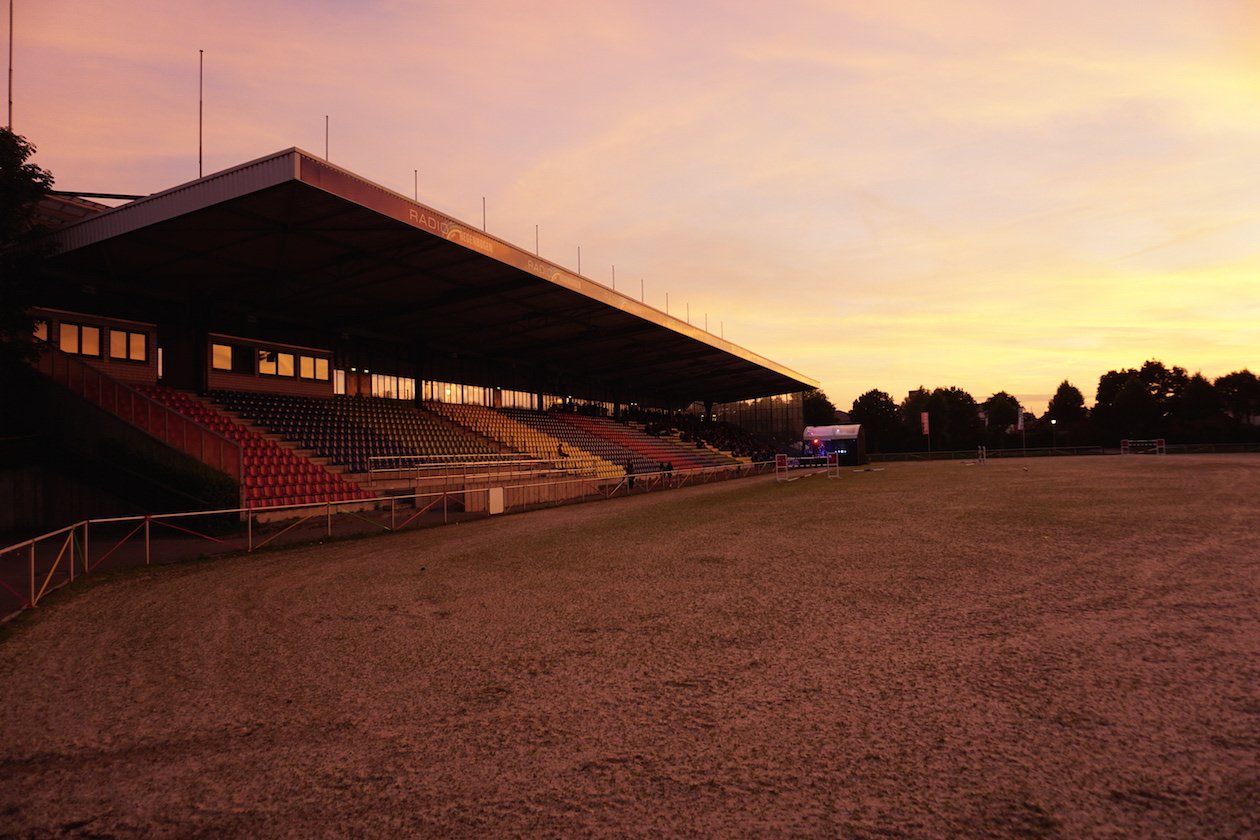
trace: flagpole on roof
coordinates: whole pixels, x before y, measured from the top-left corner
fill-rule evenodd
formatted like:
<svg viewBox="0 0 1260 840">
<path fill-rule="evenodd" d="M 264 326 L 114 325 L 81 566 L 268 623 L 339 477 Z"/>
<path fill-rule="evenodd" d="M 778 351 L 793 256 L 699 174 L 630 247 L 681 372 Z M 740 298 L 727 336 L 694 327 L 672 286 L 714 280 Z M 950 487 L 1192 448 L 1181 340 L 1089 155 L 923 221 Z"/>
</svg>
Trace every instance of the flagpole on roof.
<svg viewBox="0 0 1260 840">
<path fill-rule="evenodd" d="M 10 0 L 9 5 L 9 28 L 8 73 L 8 99 L 7 126 L 8 130 L 12 131 L 13 123 L 12 117 L 13 105 L 13 58 L 14 36 L 14 0 Z"/>
<path fill-rule="evenodd" d="M 198 131 L 198 177 L 203 177 L 203 146 L 204 78 L 204 50 L 199 49 L 199 98 Z"/>
</svg>

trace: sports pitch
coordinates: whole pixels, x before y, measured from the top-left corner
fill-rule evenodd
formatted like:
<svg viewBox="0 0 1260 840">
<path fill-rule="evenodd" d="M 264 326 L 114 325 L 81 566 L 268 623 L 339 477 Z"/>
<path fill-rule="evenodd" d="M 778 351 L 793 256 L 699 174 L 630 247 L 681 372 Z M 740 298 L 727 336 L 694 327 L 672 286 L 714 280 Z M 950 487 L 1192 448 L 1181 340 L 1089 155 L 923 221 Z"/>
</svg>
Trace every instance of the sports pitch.
<svg viewBox="0 0 1260 840">
<path fill-rule="evenodd" d="M 764 477 L 308 548 L 122 573 L 69 588 L 17 620 L 0 639 L 0 836 L 543 836 L 638 835 L 891 837 L 1257 837 L 1260 825 L 1260 455 L 1103 457 L 911 464 L 782 483 Z"/>
</svg>

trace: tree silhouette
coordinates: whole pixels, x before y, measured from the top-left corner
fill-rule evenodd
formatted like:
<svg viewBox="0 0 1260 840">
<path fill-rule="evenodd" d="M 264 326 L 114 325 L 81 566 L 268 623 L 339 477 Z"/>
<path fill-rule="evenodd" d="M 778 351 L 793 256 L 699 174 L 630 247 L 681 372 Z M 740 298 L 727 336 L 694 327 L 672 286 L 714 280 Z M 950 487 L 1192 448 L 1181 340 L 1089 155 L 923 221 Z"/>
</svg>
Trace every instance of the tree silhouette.
<svg viewBox="0 0 1260 840">
<path fill-rule="evenodd" d="M 999 391 L 991 396 L 981 404 L 984 410 L 987 427 L 987 439 L 992 444 L 999 444 L 1005 437 L 1018 424 L 1021 409 L 1018 400 L 1013 396 L 1004 391 Z"/>
<path fill-rule="evenodd" d="M 868 450 L 874 452 L 887 452 L 896 451 L 901 448 L 903 438 L 898 407 L 890 395 L 883 391 L 872 389 L 854 400 L 850 413 L 853 420 L 864 427 Z"/>
<path fill-rule="evenodd" d="M 53 185 L 51 173 L 28 161 L 36 149 L 25 138 L 5 128 L 0 128 L 0 387 L 6 384 L 19 365 L 34 353 L 31 338 L 33 323 L 26 311 L 33 301 L 36 278 L 38 252 L 33 243 L 38 233 L 33 226 L 38 203 Z"/>
<path fill-rule="evenodd" d="M 808 393 L 803 397 L 802 406 L 803 418 L 806 425 L 828 425 L 835 422 L 836 409 L 823 390 L 815 390 Z"/>
</svg>

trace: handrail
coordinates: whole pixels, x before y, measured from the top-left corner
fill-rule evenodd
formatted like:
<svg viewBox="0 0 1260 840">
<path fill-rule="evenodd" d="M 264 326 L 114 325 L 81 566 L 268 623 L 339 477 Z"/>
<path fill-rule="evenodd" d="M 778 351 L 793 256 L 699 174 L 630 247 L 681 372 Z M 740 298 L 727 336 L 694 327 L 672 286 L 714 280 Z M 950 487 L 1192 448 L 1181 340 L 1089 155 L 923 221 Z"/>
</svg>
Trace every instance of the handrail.
<svg viewBox="0 0 1260 840">
<path fill-rule="evenodd" d="M 143 530 L 144 564 L 150 563 L 150 528 L 157 524 L 220 543 L 226 540 L 175 525 L 173 520 L 213 516 L 244 516 L 246 529 L 245 542 L 237 547 L 249 553 L 262 547 L 282 533 L 314 516 L 321 516 L 327 520 L 327 535 L 332 536 L 332 512 L 368 508 L 390 511 L 390 525 L 383 530 L 395 530 L 393 511 L 399 502 L 411 501 L 419 514 L 442 502 L 443 522 L 447 521 L 446 500 L 461 497 L 470 492 L 488 493 L 490 488 L 414 492 L 406 495 L 380 495 L 370 498 L 257 507 L 248 506 L 213 510 L 91 518 L 0 548 L 0 557 L 27 558 L 25 580 L 0 577 L 0 590 L 6 590 L 20 601 L 16 609 L 7 615 L 0 614 L 0 624 L 38 604 L 46 593 L 74 580 L 76 566 L 85 575 L 123 543 Z M 747 464 L 644 474 L 635 477 L 642 481 L 656 480 L 659 488 L 683 487 L 692 479 L 700 480 L 721 475 L 739 477 L 765 471 L 769 462 Z M 626 488 L 627 476 L 610 478 L 588 477 L 538 482 L 507 482 L 502 490 L 521 490 L 538 487 L 572 485 L 591 486 L 598 497 L 610 498 Z M 89 551 L 89 527 L 110 524 L 134 523 L 136 527 L 93 563 Z M 253 526 L 255 516 L 283 513 L 290 512 L 300 519 L 265 539 L 256 540 Z M 63 534 L 72 545 L 67 559 L 65 548 L 45 571 L 36 561 L 36 547 Z M 58 583 L 52 582 L 64 558 L 67 566 Z M 414 515 L 398 525 L 403 528 L 414 519 Z M 25 586 L 27 593 L 19 592 L 15 585 Z M 421 507 L 420 500 L 431 500 L 429 505 Z M 43 586 L 37 585 L 40 576 L 44 578 Z"/>
<path fill-rule="evenodd" d="M 46 342 L 34 363 L 36 369 L 75 394 L 96 404 L 130 425 L 228 475 L 239 483 L 243 475 L 243 452 L 238 442 L 181 414 L 177 411 Z"/>
</svg>

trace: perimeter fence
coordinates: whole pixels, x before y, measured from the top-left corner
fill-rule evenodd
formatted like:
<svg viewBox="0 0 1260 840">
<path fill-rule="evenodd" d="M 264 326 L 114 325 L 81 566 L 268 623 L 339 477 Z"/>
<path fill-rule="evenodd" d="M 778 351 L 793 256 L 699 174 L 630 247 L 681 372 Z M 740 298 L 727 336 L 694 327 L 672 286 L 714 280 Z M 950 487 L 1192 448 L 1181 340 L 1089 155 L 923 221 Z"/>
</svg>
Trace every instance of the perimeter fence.
<svg viewBox="0 0 1260 840">
<path fill-rule="evenodd" d="M 652 472 L 612 478 L 566 478 L 383 496 L 368 499 L 258 508 L 243 508 L 88 519 L 0 549 L 0 621 L 7 621 L 38 604 L 51 593 L 87 575 L 126 569 L 416 529 L 580 502 L 595 501 L 733 479 L 773 472 L 773 462 L 757 462 L 727 466 Z"/>
<path fill-rule="evenodd" d="M 1053 446 L 1049 447 L 1035 447 L 991 448 L 987 449 L 987 458 L 1057 457 L 1061 456 L 1110 455 L 1122 454 L 1120 447 L 1086 446 Z M 897 453 L 869 453 L 869 459 L 874 462 L 936 461 L 941 460 L 970 460 L 976 458 L 977 453 L 975 448 L 967 450 L 926 451 Z M 1166 444 L 1167 454 L 1196 454 L 1260 452 L 1260 443 L 1187 443 L 1183 444 Z"/>
</svg>

